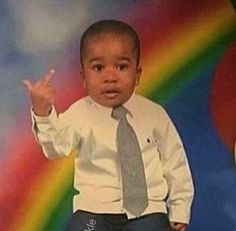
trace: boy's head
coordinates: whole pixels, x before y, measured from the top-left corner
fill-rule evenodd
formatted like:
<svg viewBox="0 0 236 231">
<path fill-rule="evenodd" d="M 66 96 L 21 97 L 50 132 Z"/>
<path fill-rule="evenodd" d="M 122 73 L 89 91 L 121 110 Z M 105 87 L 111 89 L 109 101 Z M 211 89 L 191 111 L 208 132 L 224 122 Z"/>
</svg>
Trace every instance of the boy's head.
<svg viewBox="0 0 236 231">
<path fill-rule="evenodd" d="M 135 86 L 138 85 L 141 72 L 140 57 L 140 44 L 138 36 L 132 27 L 123 22 L 115 20 L 104 20 L 95 23 L 86 30 L 82 36 L 80 43 L 81 73 L 82 76 L 89 95 L 98 103 L 107 107 L 114 107 L 125 103 L 133 93 Z"/>
<path fill-rule="evenodd" d="M 140 58 L 140 43 L 139 38 L 135 30 L 129 25 L 121 21 L 115 20 L 104 20 L 96 22 L 89 27 L 87 29 L 83 34 L 80 41 L 80 60 L 82 67 L 83 65 L 83 60 L 86 55 L 86 49 L 88 45 L 89 40 L 94 37 L 96 37 L 103 34 L 112 34 L 115 36 L 120 37 L 118 36 L 126 37 L 130 42 L 131 48 L 135 55 L 137 64 L 139 64 Z"/>
</svg>

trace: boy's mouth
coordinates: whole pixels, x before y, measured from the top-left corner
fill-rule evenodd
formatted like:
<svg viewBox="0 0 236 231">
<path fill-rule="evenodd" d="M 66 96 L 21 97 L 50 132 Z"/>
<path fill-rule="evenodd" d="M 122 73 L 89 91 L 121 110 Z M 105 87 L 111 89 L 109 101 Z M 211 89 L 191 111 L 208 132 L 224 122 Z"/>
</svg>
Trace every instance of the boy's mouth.
<svg viewBox="0 0 236 231">
<path fill-rule="evenodd" d="M 116 97 L 117 97 L 117 96 L 120 92 L 117 90 L 106 90 L 101 93 L 107 98 L 112 99 Z"/>
</svg>

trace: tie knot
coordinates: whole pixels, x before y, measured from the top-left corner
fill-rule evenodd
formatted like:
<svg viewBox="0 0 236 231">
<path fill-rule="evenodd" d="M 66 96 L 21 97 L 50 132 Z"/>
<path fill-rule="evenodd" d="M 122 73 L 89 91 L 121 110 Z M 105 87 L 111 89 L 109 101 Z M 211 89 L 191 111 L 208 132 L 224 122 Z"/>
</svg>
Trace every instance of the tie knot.
<svg viewBox="0 0 236 231">
<path fill-rule="evenodd" d="M 121 106 L 119 106 L 114 108 L 113 108 L 111 116 L 116 119 L 120 119 L 125 118 L 125 117 L 128 112 L 128 111 L 125 107 Z"/>
</svg>

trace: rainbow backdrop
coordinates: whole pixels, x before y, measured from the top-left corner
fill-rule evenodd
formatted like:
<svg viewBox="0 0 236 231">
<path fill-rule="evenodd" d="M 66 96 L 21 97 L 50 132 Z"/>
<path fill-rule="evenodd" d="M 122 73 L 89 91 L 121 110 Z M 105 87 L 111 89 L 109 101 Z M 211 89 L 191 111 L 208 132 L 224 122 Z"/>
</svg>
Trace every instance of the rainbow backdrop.
<svg viewBox="0 0 236 231">
<path fill-rule="evenodd" d="M 140 35 L 143 46 L 143 74 L 141 84 L 137 91 L 142 94 L 164 105 L 175 122 L 184 141 L 192 170 L 196 189 L 196 198 L 193 205 L 192 220 L 189 230 L 194 231 L 214 230 L 227 231 L 236 230 L 236 179 L 233 160 L 231 153 L 236 135 L 235 107 L 229 103 L 235 101 L 236 95 L 235 91 L 218 104 L 217 96 L 229 90 L 220 88 L 222 79 L 228 77 L 220 73 L 223 68 L 218 68 L 224 54 L 236 39 L 236 17 L 234 9 L 230 1 L 224 0 L 181 0 L 177 1 L 133 1 L 117 18 L 125 20 L 134 26 Z M 36 144 L 30 130 L 29 117 L 24 117 L 18 128 L 9 137 L 8 148 L 0 163 L 0 231 L 55 231 L 64 230 L 72 211 L 73 181 L 73 154 L 68 158 L 52 161 L 47 160 L 43 155 L 41 150 Z M 59 93 L 56 104 L 60 112 L 72 102 L 85 94 L 78 77 L 79 70 L 74 57 L 71 62 L 66 64 L 63 71 L 58 71 L 57 89 Z M 229 102 L 228 109 L 218 109 L 225 101 Z M 236 75 L 232 73 L 234 77 L 229 88 L 236 84 Z M 214 88 L 215 76 L 219 76 L 217 84 L 218 88 Z M 224 125 L 224 120 L 220 119 L 226 114 L 228 119 Z M 235 67 L 230 66 L 231 73 L 235 72 Z M 228 120 L 235 123 L 234 125 L 228 124 Z"/>
</svg>

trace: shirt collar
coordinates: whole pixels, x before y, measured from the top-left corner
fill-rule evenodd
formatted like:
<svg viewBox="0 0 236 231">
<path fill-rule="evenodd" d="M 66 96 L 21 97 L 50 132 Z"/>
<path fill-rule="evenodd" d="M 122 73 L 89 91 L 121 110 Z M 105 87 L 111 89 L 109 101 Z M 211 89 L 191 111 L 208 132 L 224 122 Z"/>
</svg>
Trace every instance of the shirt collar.
<svg viewBox="0 0 236 231">
<path fill-rule="evenodd" d="M 112 109 L 113 108 L 107 107 L 106 107 L 98 103 L 91 98 L 91 96 L 88 96 L 89 104 L 97 110 L 102 113 L 106 114 L 111 115 Z"/>
<path fill-rule="evenodd" d="M 132 108 L 133 103 L 134 99 L 134 97 L 135 93 L 134 92 L 131 96 L 123 105 L 128 111 L 128 115 L 130 115 L 132 119 L 133 116 L 132 111 L 133 111 Z"/>
<path fill-rule="evenodd" d="M 107 114 L 111 115 L 112 109 L 113 108 L 107 107 L 106 107 L 98 103 L 91 98 L 91 96 L 88 96 L 89 104 L 91 105 L 101 112 Z M 128 111 L 128 114 L 132 117 L 133 117 L 132 110 L 132 102 L 135 94 L 134 92 L 131 96 L 123 105 Z"/>
</svg>

